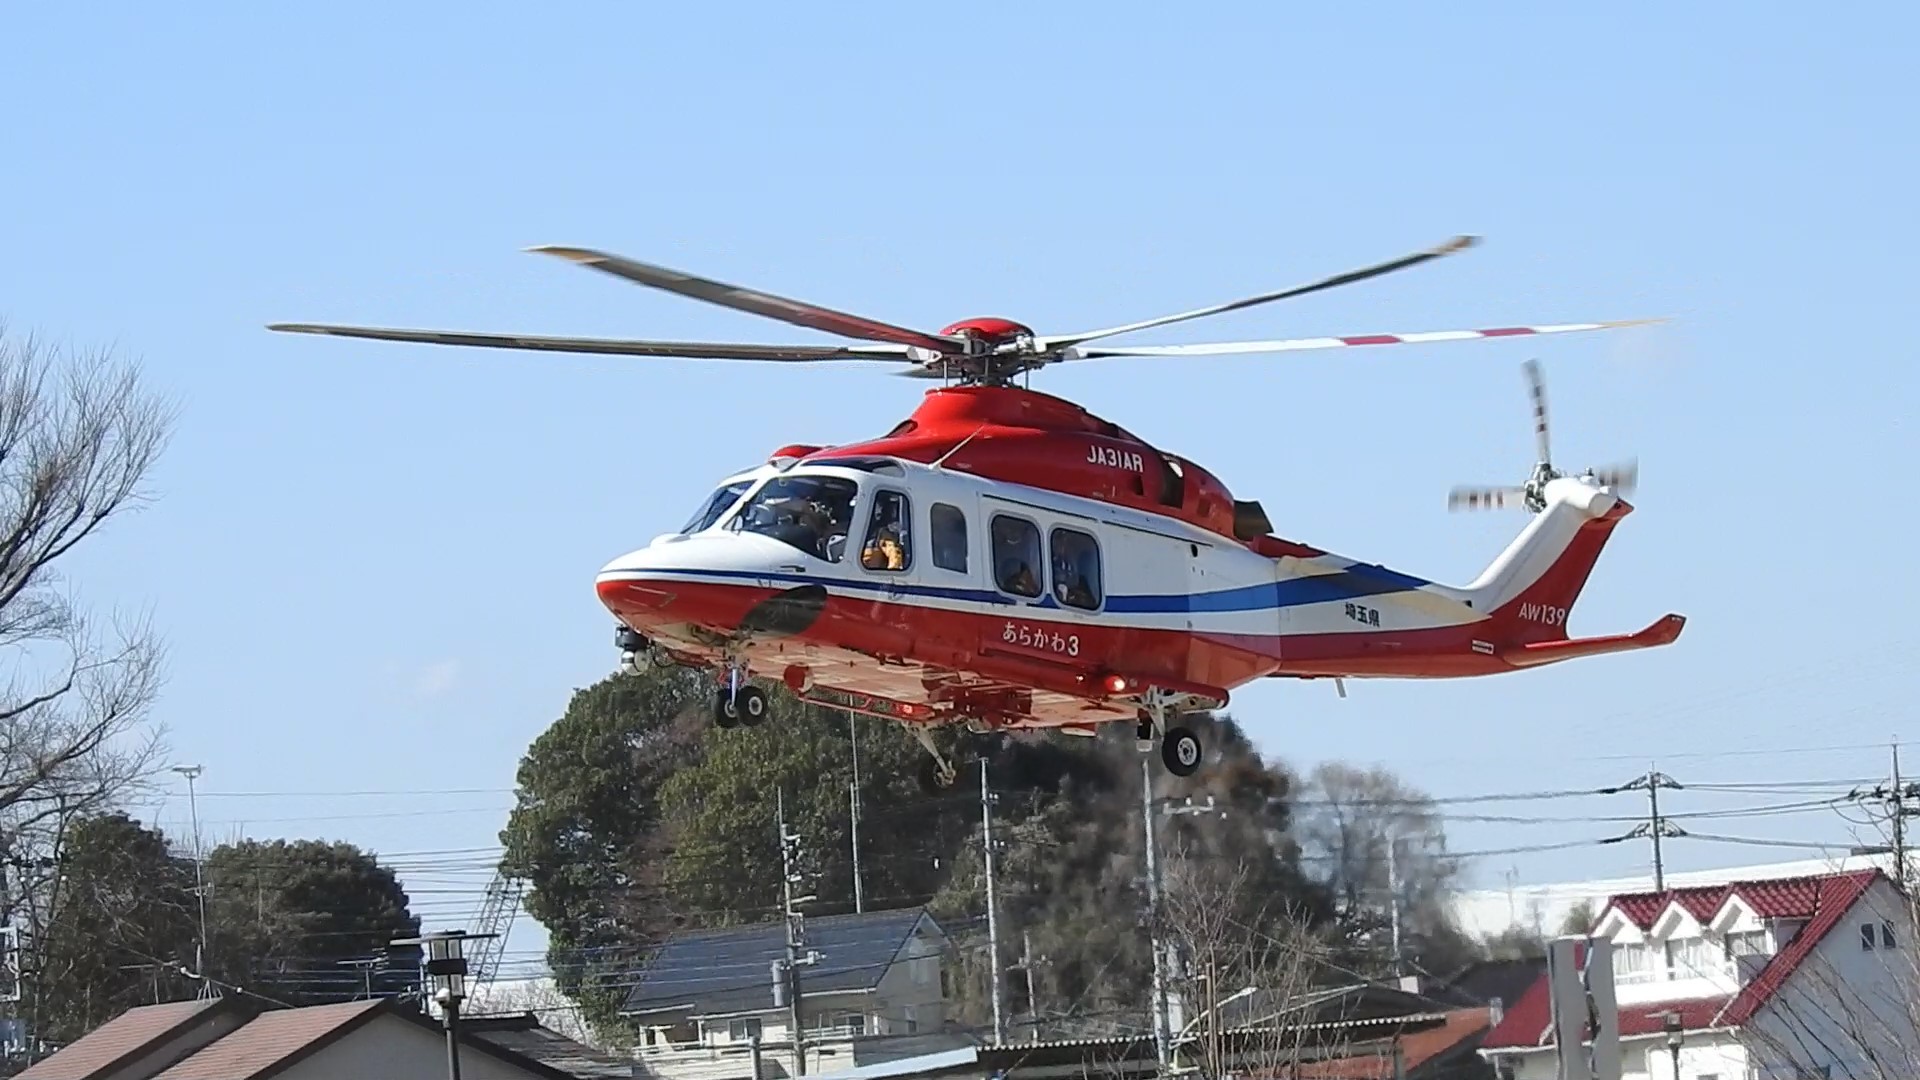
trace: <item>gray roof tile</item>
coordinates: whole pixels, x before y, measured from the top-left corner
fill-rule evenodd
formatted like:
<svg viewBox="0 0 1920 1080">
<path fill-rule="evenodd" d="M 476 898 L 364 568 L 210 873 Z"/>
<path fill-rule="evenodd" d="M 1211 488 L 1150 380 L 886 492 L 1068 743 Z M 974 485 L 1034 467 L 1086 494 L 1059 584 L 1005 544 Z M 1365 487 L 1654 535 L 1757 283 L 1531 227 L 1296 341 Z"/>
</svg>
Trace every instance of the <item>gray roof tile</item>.
<svg viewBox="0 0 1920 1080">
<path fill-rule="evenodd" d="M 725 929 L 690 932 L 673 936 L 654 953 L 647 966 L 637 974 L 623 1011 L 631 1013 L 686 1010 L 696 1015 L 755 1011 L 773 1008 L 771 962 L 785 957 L 786 923 L 774 922 Z M 822 954 L 819 963 L 801 969 L 802 996 L 865 991 L 877 985 L 914 928 L 925 918 L 936 936 L 944 936 L 923 907 L 806 919 L 807 948 Z"/>
</svg>

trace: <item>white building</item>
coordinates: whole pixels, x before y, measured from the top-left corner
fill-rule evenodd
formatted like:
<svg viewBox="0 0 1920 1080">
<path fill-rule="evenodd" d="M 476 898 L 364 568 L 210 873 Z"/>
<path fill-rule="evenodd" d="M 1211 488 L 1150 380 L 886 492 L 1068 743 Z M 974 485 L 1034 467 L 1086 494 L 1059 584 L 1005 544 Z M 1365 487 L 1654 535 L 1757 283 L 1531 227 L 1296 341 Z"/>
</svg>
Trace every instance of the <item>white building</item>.
<svg viewBox="0 0 1920 1080">
<path fill-rule="evenodd" d="M 1669 1028 L 1678 1030 L 1678 1077 L 1684 1080 L 1785 1080 L 1920 1076 L 1920 967 L 1916 967 L 1913 912 L 1907 900 L 1884 872 L 1871 868 L 1849 872 L 1699 885 L 1609 897 L 1590 933 L 1611 942 L 1625 1079 L 1676 1080 Z M 1479 1051 L 1516 1080 L 1551 1080 L 1557 1073 L 1545 976 L 1502 1015 Z"/>
</svg>

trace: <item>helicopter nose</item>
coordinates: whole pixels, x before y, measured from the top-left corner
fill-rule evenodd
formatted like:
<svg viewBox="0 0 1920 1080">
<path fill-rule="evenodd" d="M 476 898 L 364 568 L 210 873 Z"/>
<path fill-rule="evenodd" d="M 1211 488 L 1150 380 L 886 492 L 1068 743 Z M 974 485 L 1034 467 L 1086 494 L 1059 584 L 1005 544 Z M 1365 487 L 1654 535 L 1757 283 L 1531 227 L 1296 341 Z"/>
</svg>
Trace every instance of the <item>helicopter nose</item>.
<svg viewBox="0 0 1920 1080">
<path fill-rule="evenodd" d="M 739 629 L 770 636 L 788 636 L 805 632 L 822 616 L 829 598 L 824 586 L 796 579 L 796 559 L 782 545 L 756 537 L 704 537 L 685 540 L 667 540 L 614 559 L 601 569 L 596 580 L 596 593 L 604 606 L 627 624 L 661 626 L 695 624 L 728 633 Z"/>
</svg>

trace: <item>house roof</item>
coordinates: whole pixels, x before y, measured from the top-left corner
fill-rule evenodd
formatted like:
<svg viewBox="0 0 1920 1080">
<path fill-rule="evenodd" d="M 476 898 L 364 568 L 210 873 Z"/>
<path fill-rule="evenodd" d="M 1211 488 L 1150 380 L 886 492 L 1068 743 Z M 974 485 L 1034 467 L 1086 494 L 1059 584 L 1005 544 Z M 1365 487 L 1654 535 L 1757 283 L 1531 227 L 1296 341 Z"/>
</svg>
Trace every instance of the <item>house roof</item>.
<svg viewBox="0 0 1920 1080">
<path fill-rule="evenodd" d="M 1398 1039 L 1402 1072 L 1396 1073 L 1390 1049 L 1383 1048 L 1375 1052 L 1304 1062 L 1294 1065 L 1286 1075 L 1304 1080 L 1393 1080 L 1398 1076 L 1419 1077 L 1427 1064 L 1461 1049 L 1466 1044 L 1489 1029 L 1492 1011 L 1483 1007 L 1451 1010 L 1438 1026 L 1407 1032 Z"/>
<path fill-rule="evenodd" d="M 633 1060 L 625 1061 L 597 1051 L 543 1025 L 533 1013 L 514 1016 L 461 1018 L 462 1031 L 481 1041 L 510 1050 L 582 1080 L 630 1080 L 635 1074 Z"/>
<path fill-rule="evenodd" d="M 15 1080 L 84 1080 L 108 1073 L 220 1011 L 235 1007 L 233 998 L 213 998 L 131 1008 L 19 1074 Z"/>
<path fill-rule="evenodd" d="M 1619 1006 L 1619 1028 L 1622 1038 L 1662 1031 L 1666 1011 L 1678 1012 L 1687 1030 L 1738 1027 L 1748 1022 L 1777 992 L 1874 883 L 1888 879 L 1878 868 L 1845 873 L 1623 895 L 1611 898 L 1605 911 L 1617 910 L 1645 930 L 1675 902 L 1702 921 L 1710 919 L 1730 896 L 1737 896 L 1763 918 L 1805 918 L 1808 924 L 1734 995 L 1641 1003 Z M 1519 1049 L 1549 1046 L 1551 1039 L 1551 1007 L 1546 976 L 1542 974 L 1483 1041 L 1483 1049 Z"/>
<path fill-rule="evenodd" d="M 1739 881 L 1713 885 L 1618 895 L 1611 898 L 1601 918 L 1609 911 L 1617 911 L 1642 930 L 1650 929 L 1669 907 L 1676 904 L 1700 922 L 1710 921 L 1721 910 L 1727 900 L 1736 896 L 1760 918 L 1811 918 L 1820 905 L 1826 883 L 1837 880 L 1861 882 L 1862 886 L 1880 873 L 1875 868 L 1839 874 Z"/>
<path fill-rule="evenodd" d="M 266 1011 L 236 1030 L 157 1074 L 152 1080 L 246 1080 L 271 1074 L 322 1047 L 388 1009 L 383 998 L 355 1002 Z"/>
<path fill-rule="evenodd" d="M 1517 1002 L 1546 969 L 1545 957 L 1522 959 L 1503 959 L 1474 961 L 1423 994 L 1437 1002 L 1464 1008 L 1490 1005 L 1497 1001 L 1506 1006 Z"/>
<path fill-rule="evenodd" d="M 695 931 L 675 935 L 653 953 L 646 968 L 638 973 L 622 1011 L 629 1013 L 688 1011 L 698 1016 L 773 1009 L 771 964 L 786 956 L 786 923 L 774 922 L 717 930 Z M 912 932 L 925 921 L 941 933 L 923 907 L 807 919 L 805 926 L 807 949 L 820 953 L 819 963 L 801 969 L 802 996 L 869 991 L 880 982 Z"/>
</svg>

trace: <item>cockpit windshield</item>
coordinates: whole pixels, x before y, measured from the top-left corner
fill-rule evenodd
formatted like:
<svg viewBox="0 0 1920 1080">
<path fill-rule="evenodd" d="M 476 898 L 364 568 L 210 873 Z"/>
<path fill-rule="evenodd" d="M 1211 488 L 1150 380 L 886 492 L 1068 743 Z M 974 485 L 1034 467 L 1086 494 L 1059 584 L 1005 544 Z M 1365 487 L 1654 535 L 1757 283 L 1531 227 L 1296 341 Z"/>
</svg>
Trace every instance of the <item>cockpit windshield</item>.
<svg viewBox="0 0 1920 1080">
<path fill-rule="evenodd" d="M 830 563 L 838 563 L 843 556 L 858 487 L 853 480 L 834 476 L 788 474 L 769 479 L 728 527 L 772 537 Z"/>
<path fill-rule="evenodd" d="M 726 484 L 714 493 L 701 508 L 680 530 L 680 534 L 690 534 L 702 531 L 710 527 L 729 509 L 752 484 L 752 479 L 743 479 Z"/>
</svg>

